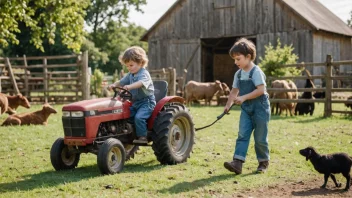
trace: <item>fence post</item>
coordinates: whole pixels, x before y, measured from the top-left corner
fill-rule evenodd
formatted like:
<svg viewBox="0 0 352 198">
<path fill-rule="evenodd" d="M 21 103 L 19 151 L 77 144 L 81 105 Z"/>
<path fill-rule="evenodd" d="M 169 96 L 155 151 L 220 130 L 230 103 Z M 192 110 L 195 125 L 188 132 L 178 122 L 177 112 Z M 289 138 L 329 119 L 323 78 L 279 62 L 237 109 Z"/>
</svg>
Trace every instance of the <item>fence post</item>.
<svg viewBox="0 0 352 198">
<path fill-rule="evenodd" d="M 171 96 L 175 96 L 176 94 L 176 69 L 171 67 L 167 68 L 169 69 L 169 73 L 170 77 L 169 75 L 170 83 L 168 87 L 169 91 L 169 92 Z"/>
<path fill-rule="evenodd" d="M 48 103 L 48 94 L 49 96 L 48 90 L 48 86 L 49 82 L 47 81 L 49 81 L 48 74 L 47 64 L 47 60 L 45 57 L 43 60 L 43 68 L 44 72 L 43 70 L 44 76 L 43 74 L 44 82 L 44 99 L 45 103 Z"/>
<path fill-rule="evenodd" d="M 24 77 L 25 81 L 24 79 L 25 87 L 25 96 L 28 97 L 29 97 L 29 93 L 30 93 L 29 91 L 28 78 L 30 74 L 29 73 L 28 66 L 27 62 L 26 55 L 23 55 L 24 67 Z"/>
<path fill-rule="evenodd" d="M 332 114 L 332 102 L 331 104 L 332 93 L 331 91 L 333 87 L 333 82 L 331 78 L 332 76 L 332 64 L 333 60 L 331 55 L 327 55 L 326 60 L 326 92 L 324 113 L 324 117 L 330 117 Z"/>
<path fill-rule="evenodd" d="M 89 99 L 90 91 L 90 80 L 88 70 L 88 51 L 84 51 L 86 52 L 83 52 L 82 63 L 82 72 L 81 76 L 82 90 L 82 96 L 83 100 L 85 100 Z"/>
<path fill-rule="evenodd" d="M 11 64 L 8 57 L 7 59 L 6 57 L 6 64 L 8 68 L 9 75 L 13 85 L 14 91 L 17 95 L 18 94 L 20 93 L 18 88 L 17 84 L 12 68 Z"/>
</svg>

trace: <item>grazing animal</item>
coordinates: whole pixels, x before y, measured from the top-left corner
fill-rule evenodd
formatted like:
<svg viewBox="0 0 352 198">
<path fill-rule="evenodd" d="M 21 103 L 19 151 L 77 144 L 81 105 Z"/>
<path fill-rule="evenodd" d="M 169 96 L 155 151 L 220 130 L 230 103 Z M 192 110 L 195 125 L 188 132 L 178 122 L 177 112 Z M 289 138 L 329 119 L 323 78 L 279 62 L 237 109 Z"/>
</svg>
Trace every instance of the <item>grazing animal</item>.
<svg viewBox="0 0 352 198">
<path fill-rule="evenodd" d="M 273 99 L 293 99 L 295 95 L 296 98 L 297 93 L 295 92 L 273 92 L 271 96 L 272 96 Z M 295 106 L 295 103 L 278 103 L 278 108 L 279 106 L 280 112 L 279 110 L 279 115 L 281 115 L 282 110 L 286 110 L 286 117 L 287 115 L 287 109 L 292 117 Z M 274 88 L 278 88 L 291 89 L 290 85 L 289 84 L 286 80 L 276 80 L 272 82 L 271 87 Z M 274 108 L 277 104 L 275 103 L 274 102 L 272 109 L 272 113 L 274 110 Z M 277 113 L 277 108 L 276 110 L 276 115 Z"/>
<path fill-rule="evenodd" d="M 317 92 L 313 94 L 313 97 L 316 98 L 323 98 L 321 99 L 325 98 L 325 92 Z"/>
<path fill-rule="evenodd" d="M 346 178 L 347 182 L 346 181 L 346 186 L 344 190 L 349 190 L 350 186 L 351 179 L 350 172 L 352 164 L 352 157 L 345 153 L 337 153 L 325 155 L 321 155 L 312 147 L 308 147 L 304 149 L 302 149 L 298 152 L 308 160 L 306 161 L 310 160 L 314 167 L 317 172 L 324 174 L 324 183 L 321 187 L 321 188 L 325 188 L 329 177 L 332 177 L 331 178 L 335 184 L 336 187 L 341 187 L 341 183 L 337 183 L 335 176 L 332 174 L 341 173 Z"/>
<path fill-rule="evenodd" d="M 6 95 L 8 102 L 8 107 L 9 107 L 6 113 L 10 114 L 10 115 L 20 106 L 22 106 L 26 108 L 30 108 L 30 104 L 27 99 L 26 97 L 21 94 L 16 94 L 18 95 L 12 96 Z"/>
<path fill-rule="evenodd" d="M 308 103 L 297 103 L 295 110 L 295 115 L 297 115 L 297 111 L 299 115 L 309 114 L 308 113 L 312 116 L 314 112 L 315 106 L 314 102 L 310 102 Z M 313 99 L 313 95 L 312 92 L 303 92 L 302 96 L 299 98 L 306 99 Z M 315 88 L 314 83 L 309 79 L 306 80 L 305 88 Z"/>
<path fill-rule="evenodd" d="M 223 105 L 225 106 L 227 102 L 228 98 L 229 93 L 230 95 L 230 90 L 226 83 L 221 83 L 222 87 L 223 87 L 223 91 L 219 91 L 215 93 L 217 102 L 217 106 Z"/>
<path fill-rule="evenodd" d="M 210 105 L 212 99 L 215 93 L 219 91 L 224 91 L 224 90 L 220 81 L 216 80 L 215 82 L 205 82 L 205 83 L 193 81 L 189 81 L 185 86 L 186 102 L 188 105 L 194 100 L 198 100 L 205 99 L 205 105 L 209 104 Z"/>
<path fill-rule="evenodd" d="M 2 126 L 17 125 L 31 125 L 29 124 L 38 125 L 47 125 L 49 115 L 53 113 L 57 113 L 57 111 L 52 107 L 48 104 L 47 103 L 43 105 L 42 110 L 39 110 L 34 112 L 11 115 L 3 122 Z"/>
<path fill-rule="evenodd" d="M 348 109 L 349 106 L 352 110 L 352 103 L 345 103 L 345 105 Z M 348 99 L 347 100 L 352 102 L 352 96 L 348 97 Z"/>
<path fill-rule="evenodd" d="M 6 97 L 6 95 L 0 93 L 0 115 L 7 111 L 8 107 L 8 101 Z"/>
</svg>

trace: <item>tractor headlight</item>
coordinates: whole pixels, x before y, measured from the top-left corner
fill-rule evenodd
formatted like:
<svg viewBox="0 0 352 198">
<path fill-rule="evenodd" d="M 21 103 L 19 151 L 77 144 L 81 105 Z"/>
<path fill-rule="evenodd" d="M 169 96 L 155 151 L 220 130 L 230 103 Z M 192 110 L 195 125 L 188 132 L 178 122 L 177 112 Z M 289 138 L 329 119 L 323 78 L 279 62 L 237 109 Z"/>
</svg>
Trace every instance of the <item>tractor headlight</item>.
<svg viewBox="0 0 352 198">
<path fill-rule="evenodd" d="M 62 111 L 62 117 L 70 117 L 70 112 L 68 111 Z"/>
<path fill-rule="evenodd" d="M 84 116 L 84 112 L 80 111 L 72 111 L 71 114 L 72 117 L 83 117 Z"/>
</svg>

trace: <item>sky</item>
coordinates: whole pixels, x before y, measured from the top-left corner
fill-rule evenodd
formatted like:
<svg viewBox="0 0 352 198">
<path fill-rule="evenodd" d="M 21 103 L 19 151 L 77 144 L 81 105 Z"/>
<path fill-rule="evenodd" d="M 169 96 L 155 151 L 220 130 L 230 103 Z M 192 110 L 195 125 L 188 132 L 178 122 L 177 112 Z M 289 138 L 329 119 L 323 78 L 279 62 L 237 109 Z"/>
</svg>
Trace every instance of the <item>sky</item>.
<svg viewBox="0 0 352 198">
<path fill-rule="evenodd" d="M 147 0 L 147 6 L 142 6 L 142 10 L 144 10 L 144 13 L 140 13 L 132 9 L 129 16 L 130 17 L 129 21 L 148 29 L 173 5 L 176 0 Z M 349 13 L 352 11 L 352 0 L 319 0 L 323 5 L 329 9 L 346 23 L 347 19 L 351 18 Z"/>
</svg>

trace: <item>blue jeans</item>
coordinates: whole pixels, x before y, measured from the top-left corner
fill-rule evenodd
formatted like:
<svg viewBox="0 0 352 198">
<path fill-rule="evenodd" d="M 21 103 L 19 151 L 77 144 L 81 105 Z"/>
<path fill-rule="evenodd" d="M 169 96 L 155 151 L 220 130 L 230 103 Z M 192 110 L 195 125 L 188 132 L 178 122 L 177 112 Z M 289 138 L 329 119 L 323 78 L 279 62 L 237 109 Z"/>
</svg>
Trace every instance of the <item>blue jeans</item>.
<svg viewBox="0 0 352 198">
<path fill-rule="evenodd" d="M 266 95 L 263 95 L 255 99 L 244 102 L 241 107 L 241 111 L 238 137 L 236 141 L 236 145 L 234 155 L 234 159 L 245 161 L 251 135 L 254 129 L 255 152 L 256 152 L 257 159 L 259 162 L 266 161 L 270 160 L 268 142 L 268 124 L 270 117 L 270 112 L 269 103 Z"/>
<path fill-rule="evenodd" d="M 143 136 L 147 136 L 147 120 L 151 115 L 154 109 L 155 105 L 155 101 L 152 101 L 148 98 L 144 98 L 144 99 L 137 101 L 133 102 L 133 106 L 130 107 L 130 111 L 131 113 L 130 115 L 134 122 L 136 129 L 136 133 L 137 137 Z"/>
</svg>

